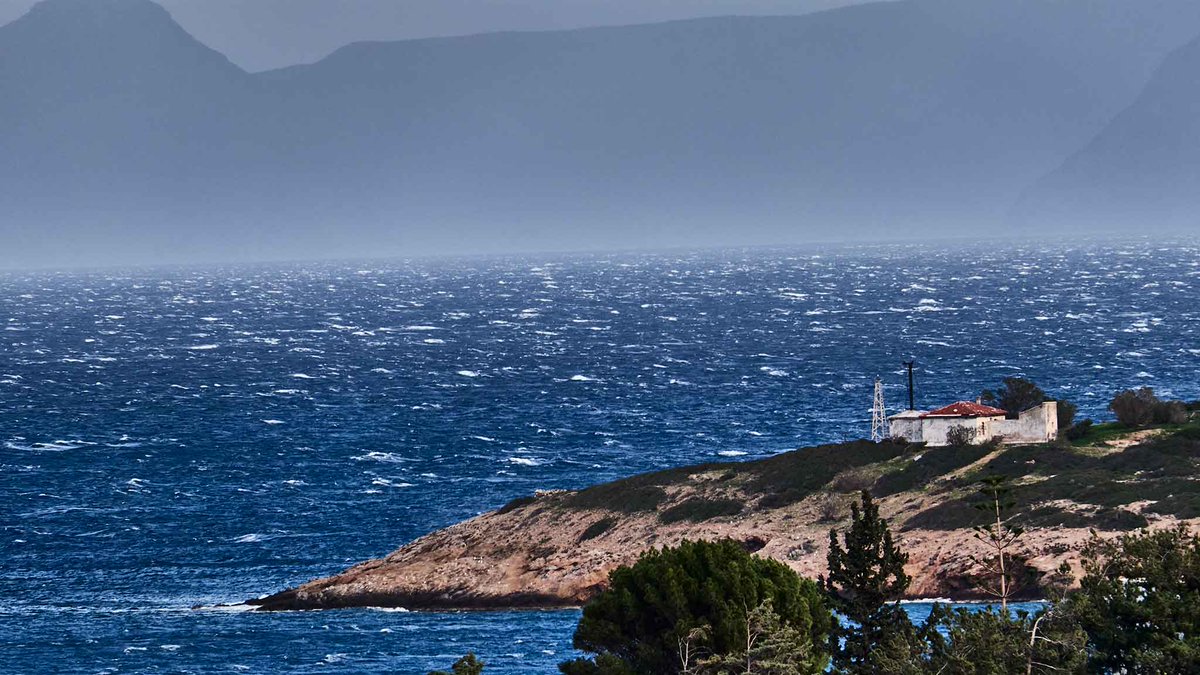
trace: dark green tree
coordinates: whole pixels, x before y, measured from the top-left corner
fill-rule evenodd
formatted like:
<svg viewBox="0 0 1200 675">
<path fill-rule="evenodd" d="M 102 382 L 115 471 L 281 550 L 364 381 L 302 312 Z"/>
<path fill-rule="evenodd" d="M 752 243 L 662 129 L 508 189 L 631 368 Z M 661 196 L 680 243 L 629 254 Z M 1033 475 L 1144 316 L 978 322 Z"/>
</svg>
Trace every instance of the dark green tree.
<svg viewBox="0 0 1200 675">
<path fill-rule="evenodd" d="M 810 647 L 817 674 L 828 664 L 824 646 L 834 620 L 816 583 L 802 578 L 780 562 L 751 555 L 737 542 L 727 540 L 718 542 L 683 542 L 678 547 L 647 551 L 634 565 L 619 567 L 610 574 L 609 587 L 586 606 L 573 640 L 576 648 L 596 655 L 594 660 L 579 659 L 560 665 L 560 670 L 568 675 L 624 673 L 677 673 L 682 670 L 681 645 L 703 628 L 703 643 L 691 645 L 714 657 L 744 651 L 748 613 L 767 601 L 782 624 L 791 627 Z"/>
<path fill-rule="evenodd" d="M 1068 595 L 1062 610 L 1081 625 L 1088 637 L 1089 671 L 1103 673 L 1200 673 L 1200 537 L 1181 526 L 1176 529 L 1127 535 L 1115 541 L 1094 537 L 1083 549 L 1083 576 L 1080 589 Z"/>
<path fill-rule="evenodd" d="M 468 653 L 453 664 L 449 673 L 445 671 L 431 671 L 429 675 L 480 675 L 483 671 L 485 664 L 472 653 Z"/>
<path fill-rule="evenodd" d="M 909 558 L 894 542 L 886 521 L 879 516 L 878 507 L 864 489 L 859 502 L 851 504 L 851 523 L 841 542 L 836 529 L 830 530 L 830 547 L 828 555 L 828 577 L 821 577 L 821 585 L 835 610 L 853 623 L 838 625 L 830 634 L 830 646 L 835 671 L 845 673 L 918 673 L 924 646 L 920 635 L 898 603 L 911 581 L 903 568 Z"/>
<path fill-rule="evenodd" d="M 997 390 L 984 390 L 981 395 L 982 402 L 1002 408 L 1012 416 L 1050 399 L 1042 389 L 1028 379 L 1016 377 L 1004 378 L 1001 387 Z M 1072 426 L 1078 409 L 1076 405 L 1067 400 L 1058 400 L 1056 409 L 1058 428 L 1064 432 Z"/>
<path fill-rule="evenodd" d="M 1154 420 L 1155 411 L 1160 407 L 1161 402 L 1150 387 L 1143 387 L 1136 390 L 1125 390 L 1120 392 L 1111 400 L 1109 408 L 1115 415 L 1120 423 L 1130 427 L 1137 427 L 1150 425 Z"/>
<path fill-rule="evenodd" d="M 1016 377 L 1003 378 L 1002 386 L 997 390 L 984 390 L 980 398 L 984 402 L 999 407 L 1012 414 L 1016 414 L 1041 403 L 1047 400 L 1046 394 L 1038 386 L 1028 379 Z"/>
<path fill-rule="evenodd" d="M 696 667 L 688 671 L 701 675 L 803 675 L 823 672 L 829 658 L 800 629 L 783 622 L 773 609 L 769 600 L 750 611 L 746 616 L 743 647 L 738 651 L 699 660 Z"/>
<path fill-rule="evenodd" d="M 962 608 L 953 609 L 936 604 L 930 617 L 926 634 L 931 644 L 927 672 L 943 675 L 1049 675 L 1053 673 L 1084 673 L 1086 662 L 1084 651 L 1086 636 L 1075 623 L 1062 617 L 1051 608 L 1032 616 L 1022 612 L 1014 617 L 1009 612 L 990 609 L 978 611 Z"/>
<path fill-rule="evenodd" d="M 1073 428 L 1075 418 L 1078 411 L 1078 407 L 1069 401 L 1063 400 L 1057 400 L 1057 416 L 1058 430 L 1063 431 Z"/>
</svg>

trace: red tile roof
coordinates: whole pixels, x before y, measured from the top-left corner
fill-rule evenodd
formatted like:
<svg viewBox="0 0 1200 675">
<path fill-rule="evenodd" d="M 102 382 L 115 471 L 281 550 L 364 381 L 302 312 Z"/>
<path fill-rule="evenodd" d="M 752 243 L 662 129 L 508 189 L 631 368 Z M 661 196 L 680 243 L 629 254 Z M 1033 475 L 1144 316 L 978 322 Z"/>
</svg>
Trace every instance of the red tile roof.
<svg viewBox="0 0 1200 675">
<path fill-rule="evenodd" d="M 961 401 L 929 412 L 923 416 L 946 416 L 969 417 L 982 417 L 1003 416 L 1007 414 L 1005 410 L 977 403 L 965 401 Z"/>
</svg>

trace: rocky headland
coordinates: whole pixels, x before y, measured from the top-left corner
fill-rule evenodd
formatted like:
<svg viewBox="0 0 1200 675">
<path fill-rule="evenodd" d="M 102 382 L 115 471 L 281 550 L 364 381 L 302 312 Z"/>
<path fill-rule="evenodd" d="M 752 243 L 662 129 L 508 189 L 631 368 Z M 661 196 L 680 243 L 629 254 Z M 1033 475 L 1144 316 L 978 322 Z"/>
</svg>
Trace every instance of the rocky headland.
<svg viewBox="0 0 1200 675">
<path fill-rule="evenodd" d="M 306 610 L 366 606 L 445 610 L 580 606 L 600 592 L 613 568 L 634 562 L 643 551 L 689 539 L 732 538 L 758 554 L 783 561 L 804 576 L 815 577 L 824 572 L 830 530 L 847 524 L 850 503 L 861 489 L 871 490 L 909 557 L 910 598 L 984 599 L 973 578 L 983 571 L 977 560 L 987 553 L 972 529 L 983 517 L 974 507 L 980 477 L 1001 474 L 1011 477 L 1020 523 L 1028 529 L 1019 544 L 1023 598 L 1042 597 L 1044 583 L 1064 561 L 1078 570 L 1078 545 L 1094 531 L 1105 537 L 1146 527 L 1170 527 L 1182 521 L 1200 530 L 1200 491 L 1196 479 L 1200 453 L 1200 427 L 1194 425 L 1128 432 L 1114 425 L 1102 425 L 1080 441 L 1026 446 L 981 446 L 930 448 L 902 443 L 862 441 L 800 449 L 758 461 L 705 464 L 636 476 L 577 491 L 553 491 L 517 499 L 498 509 L 415 540 L 383 558 L 359 564 L 341 573 L 249 602 L 262 610 Z"/>
</svg>

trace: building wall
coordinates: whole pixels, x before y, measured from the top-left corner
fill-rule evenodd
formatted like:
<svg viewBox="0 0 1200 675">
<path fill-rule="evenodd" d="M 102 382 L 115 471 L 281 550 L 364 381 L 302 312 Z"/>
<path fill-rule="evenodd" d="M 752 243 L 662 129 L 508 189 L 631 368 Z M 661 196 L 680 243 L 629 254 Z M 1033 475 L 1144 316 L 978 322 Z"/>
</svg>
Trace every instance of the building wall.
<svg viewBox="0 0 1200 675">
<path fill-rule="evenodd" d="M 1047 442 L 1056 438 L 1058 432 L 1057 409 L 1057 401 L 1047 401 L 1036 407 L 1023 412 L 1017 420 L 1003 420 L 994 429 L 997 435 L 1003 436 L 1006 443 L 1036 443 Z"/>
<path fill-rule="evenodd" d="M 1003 417 L 980 418 L 948 417 L 928 417 L 922 419 L 922 439 L 930 446 L 943 446 L 948 445 L 948 434 L 953 428 L 963 426 L 975 431 L 974 443 L 983 443 L 995 435 L 994 426 L 997 421 L 1003 421 Z"/>
<path fill-rule="evenodd" d="M 924 442 L 930 446 L 948 446 L 947 434 L 955 427 L 965 426 L 976 431 L 974 443 L 982 443 L 999 436 L 1006 443 L 1040 443 L 1054 440 L 1057 436 L 1057 402 L 1049 401 L 1024 412 L 1014 421 L 1001 416 L 972 418 L 956 417 L 919 417 L 906 413 L 889 419 L 889 432 L 892 438 L 903 438 L 911 442 Z"/>
<path fill-rule="evenodd" d="M 923 440 L 922 421 L 920 417 L 905 417 L 897 416 L 889 420 L 889 435 L 893 438 L 902 438 L 912 442 L 920 442 Z"/>
</svg>

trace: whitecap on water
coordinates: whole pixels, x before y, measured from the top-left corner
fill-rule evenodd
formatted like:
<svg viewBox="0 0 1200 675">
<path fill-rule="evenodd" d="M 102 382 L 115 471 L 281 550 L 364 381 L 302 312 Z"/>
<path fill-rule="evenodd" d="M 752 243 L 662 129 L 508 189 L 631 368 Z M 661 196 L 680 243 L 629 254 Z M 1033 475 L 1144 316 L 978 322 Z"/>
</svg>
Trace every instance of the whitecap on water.
<svg viewBox="0 0 1200 675">
<path fill-rule="evenodd" d="M 455 372 L 456 374 L 463 377 L 474 378 L 480 376 L 480 373 L 470 370 L 460 370 Z"/>
<path fill-rule="evenodd" d="M 410 461 L 398 454 L 387 452 L 372 451 L 362 455 L 351 458 L 357 461 L 375 461 L 393 463 L 400 463 Z"/>
<path fill-rule="evenodd" d="M 251 534 L 242 535 L 231 540 L 235 543 L 255 543 L 268 540 L 275 538 L 276 536 L 257 533 L 249 533 Z"/>
<path fill-rule="evenodd" d="M 512 464 L 523 466 L 538 466 L 542 463 L 532 458 L 518 457 L 510 457 L 506 460 Z"/>
<path fill-rule="evenodd" d="M 716 453 L 717 455 L 725 457 L 735 457 L 747 455 L 748 453 L 744 451 L 732 450 L 723 450 Z"/>
<path fill-rule="evenodd" d="M 220 345 L 216 344 L 202 344 L 186 347 L 186 349 L 194 351 L 204 351 L 218 349 Z"/>
<path fill-rule="evenodd" d="M 579 374 L 571 376 L 570 380 L 576 382 L 593 382 L 597 381 L 596 379 Z"/>
<path fill-rule="evenodd" d="M 396 488 L 403 488 L 412 487 L 413 483 L 401 482 L 394 482 L 390 480 L 381 478 L 374 478 L 371 484 L 376 486 Z"/>
</svg>

